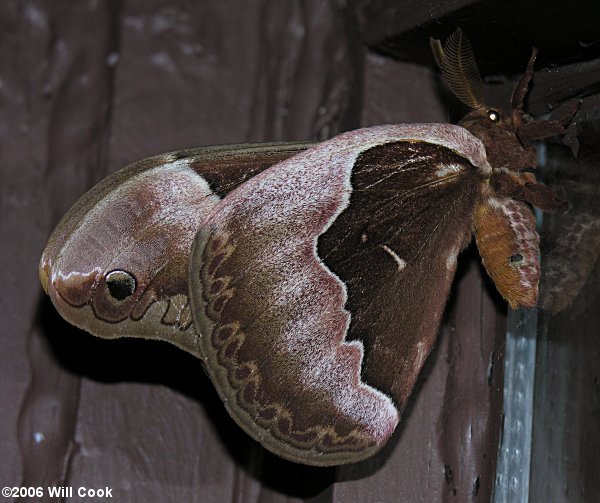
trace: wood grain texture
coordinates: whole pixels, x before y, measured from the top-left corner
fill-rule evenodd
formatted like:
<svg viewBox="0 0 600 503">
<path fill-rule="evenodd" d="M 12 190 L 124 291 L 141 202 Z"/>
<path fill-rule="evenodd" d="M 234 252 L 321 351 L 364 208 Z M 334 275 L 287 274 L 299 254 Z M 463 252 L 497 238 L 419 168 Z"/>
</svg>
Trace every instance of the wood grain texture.
<svg viewBox="0 0 600 503">
<path fill-rule="evenodd" d="M 36 264 L 46 238 L 60 216 L 93 183 L 130 162 L 163 151 L 206 144 L 248 141 L 299 140 L 329 137 L 339 131 L 376 123 L 446 121 L 446 105 L 438 100 L 436 83 L 426 69 L 365 55 L 345 13 L 325 2 L 253 2 L 236 10 L 223 3 L 153 2 L 87 4 L 26 2 L 1 5 L 6 41 L 0 61 L 8 98 L 2 110 L 2 190 L 1 258 L 8 264 L 3 294 L 1 401 L 8 405 L 0 417 L 5 453 L 0 465 L 4 485 L 49 484 L 113 486 L 120 501 L 297 501 L 397 501 L 399 495 L 409 495 L 417 501 L 439 501 L 472 494 L 475 476 L 458 477 L 459 472 L 481 476 L 478 499 L 490 494 L 494 461 L 493 448 L 499 421 L 497 405 L 491 398 L 497 390 L 485 371 L 492 360 L 494 335 L 502 318 L 482 280 L 476 258 L 461 257 L 473 267 L 460 268 L 441 343 L 426 365 L 426 371 L 406 412 L 404 424 L 389 449 L 372 462 L 337 471 L 299 467 L 276 459 L 245 437 L 226 415 L 196 360 L 159 342 L 97 340 L 63 323 L 44 300 L 36 276 Z M 473 298 L 460 295 L 465 287 L 488 308 L 483 322 L 472 321 Z M 470 433 L 473 423 L 479 426 L 465 456 L 465 444 L 455 440 Z M 445 464 L 452 468 L 451 484 L 444 475 Z"/>
</svg>

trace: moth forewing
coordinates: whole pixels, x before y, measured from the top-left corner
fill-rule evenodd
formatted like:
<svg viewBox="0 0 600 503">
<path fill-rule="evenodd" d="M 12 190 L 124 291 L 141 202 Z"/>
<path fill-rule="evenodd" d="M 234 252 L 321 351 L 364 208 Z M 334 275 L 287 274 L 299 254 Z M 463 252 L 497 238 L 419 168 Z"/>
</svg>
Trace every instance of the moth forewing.
<svg viewBox="0 0 600 503">
<path fill-rule="evenodd" d="M 192 253 L 190 287 L 195 323 L 202 336 L 199 348 L 209 374 L 233 418 L 267 448 L 288 459 L 314 465 L 342 464 L 366 458 L 382 447 L 393 431 L 420 369 L 433 344 L 456 266 L 456 257 L 470 236 L 470 223 L 481 186 L 490 171 L 481 142 L 461 128 L 446 124 L 380 126 L 346 133 L 269 168 L 226 196 L 209 214 L 197 236 Z"/>
</svg>

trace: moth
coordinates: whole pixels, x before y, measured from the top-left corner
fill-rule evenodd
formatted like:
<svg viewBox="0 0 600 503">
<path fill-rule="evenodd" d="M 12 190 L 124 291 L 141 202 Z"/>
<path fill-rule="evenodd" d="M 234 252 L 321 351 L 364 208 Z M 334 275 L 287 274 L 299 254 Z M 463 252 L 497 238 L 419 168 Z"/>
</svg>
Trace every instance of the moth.
<svg viewBox="0 0 600 503">
<path fill-rule="evenodd" d="M 475 237 L 485 268 L 511 307 L 535 307 L 540 273 L 537 232 L 530 204 L 549 211 L 563 204 L 550 190 L 537 182 L 531 170 L 538 164 L 531 141 L 563 133 L 567 119 L 533 122 L 523 112 L 523 100 L 533 73 L 535 50 L 515 91 L 510 113 L 487 108 L 481 100 L 482 82 L 468 41 L 459 29 L 443 44 L 434 39 L 431 46 L 447 83 L 458 98 L 473 110 L 459 124 L 407 124 L 378 126 L 347 132 L 321 143 L 237 145 L 200 148 L 160 155 L 135 163 L 109 177 L 86 193 L 62 219 L 49 239 L 39 265 L 40 282 L 61 315 L 75 325 L 101 338 L 134 337 L 165 340 L 199 357 L 231 416 L 244 430 L 272 452 L 295 462 L 323 466 L 356 462 L 376 453 L 392 435 L 422 366 L 433 345 L 461 250 Z"/>
</svg>

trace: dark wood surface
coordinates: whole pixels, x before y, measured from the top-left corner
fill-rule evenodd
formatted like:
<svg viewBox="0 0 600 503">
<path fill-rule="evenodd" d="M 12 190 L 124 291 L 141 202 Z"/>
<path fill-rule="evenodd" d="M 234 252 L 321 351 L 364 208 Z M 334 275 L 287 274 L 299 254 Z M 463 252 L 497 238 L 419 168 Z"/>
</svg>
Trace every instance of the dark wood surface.
<svg viewBox="0 0 600 503">
<path fill-rule="evenodd" d="M 448 121 L 448 102 L 431 67 L 408 61 L 397 62 L 366 49 L 363 22 L 352 3 L 313 1 L 192 2 L 188 1 L 38 2 L 28 1 L 0 3 L 1 38 L 0 51 L 0 258 L 5 269 L 1 301 L 3 318 L 0 343 L 0 430 L 4 449 L 0 467 L 1 485 L 113 487 L 114 501 L 315 502 L 490 501 L 501 422 L 502 351 L 505 307 L 482 274 L 476 252 L 471 248 L 459 258 L 459 269 L 437 345 L 429 358 L 395 437 L 382 454 L 361 464 L 335 469 L 308 468 L 282 461 L 255 444 L 229 419 L 196 359 L 166 344 L 133 340 L 101 341 L 62 322 L 44 295 L 37 279 L 37 261 L 52 227 L 76 199 L 95 182 L 128 163 L 156 153 L 200 145 L 232 142 L 319 139 L 359 126 L 391 122 Z M 434 16 L 422 4 L 406 5 L 407 14 Z M 421 61 L 410 41 L 405 44 L 406 60 Z"/>
<path fill-rule="evenodd" d="M 471 40 L 483 75 L 504 74 L 516 74 L 523 71 L 522 60 L 526 62 L 533 45 L 541 49 L 538 59 L 541 68 L 567 65 L 600 57 L 600 45 L 598 41 L 598 24 L 600 13 L 596 0 L 572 0 L 567 6 L 559 0 L 548 0 L 542 4 L 534 0 L 505 0 L 501 2 L 493 2 L 482 0 L 449 0 L 441 2 L 434 0 L 407 0 L 400 2 L 385 0 L 357 0 L 353 3 L 361 33 L 366 42 L 371 46 L 396 57 L 433 64 L 428 44 L 428 37 L 446 38 L 459 25 Z"/>
</svg>

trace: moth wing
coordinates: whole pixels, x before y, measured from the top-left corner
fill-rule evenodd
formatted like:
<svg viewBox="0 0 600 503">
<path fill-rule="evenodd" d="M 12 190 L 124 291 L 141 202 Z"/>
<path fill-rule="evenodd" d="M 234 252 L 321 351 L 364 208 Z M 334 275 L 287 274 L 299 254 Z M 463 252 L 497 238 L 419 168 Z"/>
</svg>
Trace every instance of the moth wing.
<svg viewBox="0 0 600 503">
<path fill-rule="evenodd" d="M 195 336 L 188 299 L 188 270 L 191 245 L 201 221 L 222 196 L 252 176 L 279 161 L 307 148 L 308 143 L 236 145 L 199 148 L 164 154 L 137 162 L 108 177 L 90 190 L 67 212 L 50 237 L 40 261 L 40 279 L 56 308 L 67 321 L 97 336 L 111 338 L 127 336 L 163 339 L 191 352 L 195 352 Z"/>
<path fill-rule="evenodd" d="M 392 434 L 421 367 L 433 344 L 456 266 L 456 256 L 470 238 L 471 218 L 484 176 L 490 169 L 481 143 L 461 127 L 438 124 L 378 126 L 346 133 L 271 167 L 239 187 L 214 207 L 195 238 L 190 271 L 190 297 L 205 367 L 233 418 L 252 436 L 281 457 L 308 464 L 329 465 L 354 462 L 374 454 Z"/>
</svg>

